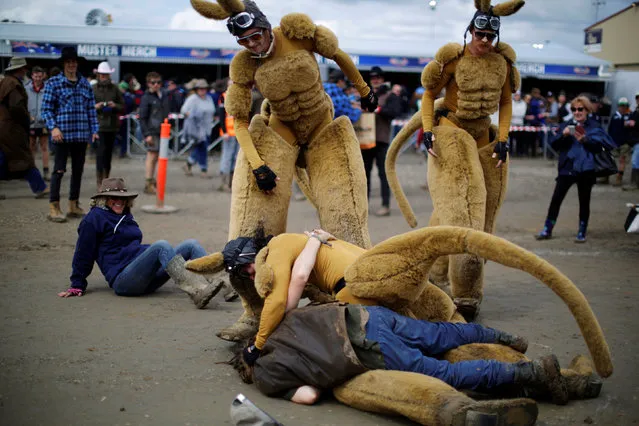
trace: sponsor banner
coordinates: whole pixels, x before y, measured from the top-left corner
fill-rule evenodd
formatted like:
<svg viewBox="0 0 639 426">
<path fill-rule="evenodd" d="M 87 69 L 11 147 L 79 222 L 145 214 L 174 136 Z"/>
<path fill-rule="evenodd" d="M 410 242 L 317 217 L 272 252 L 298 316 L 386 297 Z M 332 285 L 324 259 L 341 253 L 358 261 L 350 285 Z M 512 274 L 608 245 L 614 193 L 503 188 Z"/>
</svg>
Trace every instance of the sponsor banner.
<svg viewBox="0 0 639 426">
<path fill-rule="evenodd" d="M 587 53 L 597 53 L 602 51 L 603 29 L 592 29 L 594 30 L 589 30 L 585 32 L 585 38 L 584 51 Z"/>
</svg>

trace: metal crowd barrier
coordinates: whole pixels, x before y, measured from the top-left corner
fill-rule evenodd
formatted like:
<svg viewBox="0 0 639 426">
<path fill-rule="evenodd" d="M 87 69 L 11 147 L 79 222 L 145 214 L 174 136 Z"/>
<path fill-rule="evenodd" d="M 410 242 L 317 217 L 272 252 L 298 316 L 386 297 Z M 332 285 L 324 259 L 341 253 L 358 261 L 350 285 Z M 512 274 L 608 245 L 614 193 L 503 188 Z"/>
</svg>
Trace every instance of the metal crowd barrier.
<svg viewBox="0 0 639 426">
<path fill-rule="evenodd" d="M 126 155 L 131 158 L 141 155 L 145 155 L 147 151 L 146 145 L 140 130 L 139 118 L 139 114 L 135 113 L 121 116 L 120 119 L 126 127 L 126 142 L 127 146 L 126 151 Z M 183 129 L 180 129 L 181 120 L 186 117 L 181 114 L 172 113 L 167 117 L 171 123 L 170 147 L 169 154 L 171 158 L 176 158 L 184 156 L 190 149 L 194 145 L 194 141 L 187 141 Z M 212 150 L 224 139 L 220 136 L 210 143 L 207 149 L 208 153 Z M 216 119 L 211 126 L 211 131 L 220 121 Z"/>
</svg>

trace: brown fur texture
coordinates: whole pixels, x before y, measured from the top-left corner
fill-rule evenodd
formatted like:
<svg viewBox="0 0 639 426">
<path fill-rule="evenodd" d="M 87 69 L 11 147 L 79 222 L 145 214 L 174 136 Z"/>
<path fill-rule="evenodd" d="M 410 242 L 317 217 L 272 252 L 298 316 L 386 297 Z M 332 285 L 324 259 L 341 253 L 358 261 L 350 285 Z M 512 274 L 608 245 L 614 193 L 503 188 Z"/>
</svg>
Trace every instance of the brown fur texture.
<svg viewBox="0 0 639 426">
<path fill-rule="evenodd" d="M 513 65 L 511 68 L 510 76 L 511 82 L 511 91 L 514 93 L 520 90 L 521 86 L 521 76 L 519 70 Z"/>
<path fill-rule="evenodd" d="M 491 5 L 491 0 L 475 0 L 475 5 L 476 9 L 486 13 L 489 12 Z"/>
<path fill-rule="evenodd" d="M 418 295 L 423 291 L 430 268 L 439 256 L 461 253 L 468 253 L 488 259 L 506 266 L 522 270 L 539 279 L 561 298 L 568 307 L 578 324 L 600 375 L 607 377 L 612 374 L 613 369 L 609 349 L 600 326 L 586 299 L 576 286 L 564 275 L 554 267 L 534 254 L 508 241 L 481 231 L 463 228 L 442 226 L 425 228 L 391 238 L 379 244 L 359 257 L 345 272 L 345 278 L 354 295 L 365 298 L 378 299 L 380 294 L 391 296 L 389 300 L 401 300 L 411 294 Z"/>
<path fill-rule="evenodd" d="M 442 359 L 454 363 L 462 361 L 477 360 L 496 360 L 502 362 L 515 363 L 519 361 L 525 361 L 529 359 L 523 354 L 509 347 L 498 344 L 482 344 L 476 343 L 464 345 L 448 351 L 443 355 Z"/>
<path fill-rule="evenodd" d="M 300 13 L 292 13 L 284 16 L 280 22 L 280 27 L 285 36 L 290 39 L 310 39 L 315 36 L 316 26 L 312 19 L 308 15 Z"/>
<path fill-rule="evenodd" d="M 451 321 L 456 312 L 456 307 L 449 296 L 443 291 L 432 283 L 428 282 L 425 286 L 423 290 L 415 300 L 408 304 L 408 307 L 415 317 L 419 319 L 435 322 L 446 322 Z"/>
<path fill-rule="evenodd" d="M 262 299 L 264 299 L 271 293 L 274 279 L 274 273 L 271 267 L 266 261 L 269 251 L 268 247 L 265 247 L 260 250 L 255 259 L 255 268 L 256 272 L 254 281 L 256 290 Z"/>
<path fill-rule="evenodd" d="M 502 90 L 508 70 L 506 61 L 502 55 L 495 53 L 489 53 L 479 57 L 467 56 L 462 57 L 457 65 L 455 76 L 459 89 L 456 116 L 462 119 L 471 120 L 488 116 L 497 111 Z"/>
<path fill-rule="evenodd" d="M 258 67 L 258 63 L 255 59 L 251 57 L 251 53 L 247 50 L 242 50 L 236 54 L 231 62 L 230 69 L 230 79 L 236 83 L 248 85 L 252 85 L 254 81 L 255 73 Z"/>
<path fill-rule="evenodd" d="M 228 18 L 234 13 L 245 11 L 244 4 L 239 0 L 219 0 L 217 3 L 204 0 L 191 0 L 191 5 L 198 13 L 207 18 L 217 20 L 223 20 Z"/>
<path fill-rule="evenodd" d="M 493 9 L 493 13 L 497 16 L 507 16 L 512 15 L 518 11 L 524 6 L 525 2 L 524 0 L 512 0 L 506 2 L 495 5 Z"/>
<path fill-rule="evenodd" d="M 480 163 L 482 167 L 486 189 L 486 201 L 484 231 L 490 233 L 494 233 L 496 218 L 505 198 L 507 192 L 509 161 L 504 164 L 499 168 L 496 168 L 492 156 L 497 140 L 496 132 L 497 128 L 492 126 L 494 134 L 490 144 L 485 146 L 478 150 Z"/>
<path fill-rule="evenodd" d="M 215 273 L 224 270 L 224 262 L 222 253 L 218 252 L 211 254 L 200 258 L 187 261 L 185 267 L 189 270 L 200 273 Z"/>
<path fill-rule="evenodd" d="M 319 25 L 321 26 L 317 26 L 315 33 L 315 47 L 317 52 L 321 55 L 327 58 L 334 58 L 337 53 L 339 48 L 339 44 L 338 40 L 336 36 L 331 30 L 326 27 Z"/>
<path fill-rule="evenodd" d="M 438 85 L 441 79 L 443 70 L 446 64 L 461 56 L 463 49 L 461 45 L 457 43 L 448 43 L 438 50 L 433 61 L 429 62 L 422 72 L 421 81 L 424 88 L 432 89 Z"/>
<path fill-rule="evenodd" d="M 508 44 L 503 42 L 499 42 L 496 47 L 496 52 L 502 55 L 510 64 L 514 64 L 516 61 L 516 53 L 512 47 Z"/>
<path fill-rule="evenodd" d="M 235 118 L 248 120 L 250 116 L 250 103 L 246 103 L 247 100 L 251 100 L 251 90 L 248 86 L 241 84 L 232 84 L 228 89 L 228 95 L 225 102 L 226 111 Z"/>
</svg>

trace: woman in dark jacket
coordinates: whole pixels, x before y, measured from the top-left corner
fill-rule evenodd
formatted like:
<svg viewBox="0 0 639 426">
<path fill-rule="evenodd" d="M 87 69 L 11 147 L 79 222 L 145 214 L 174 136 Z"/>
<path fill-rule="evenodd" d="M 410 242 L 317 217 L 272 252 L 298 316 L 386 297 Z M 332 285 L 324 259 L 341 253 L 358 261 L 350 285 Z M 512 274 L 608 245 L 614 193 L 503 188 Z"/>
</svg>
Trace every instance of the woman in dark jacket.
<svg viewBox="0 0 639 426">
<path fill-rule="evenodd" d="M 186 240 L 174 248 L 166 241 L 162 240 L 149 245 L 142 244 L 142 232 L 130 212 L 133 200 L 138 194 L 128 192 L 122 178 L 105 178 L 99 192 L 92 197 L 91 209 L 79 225 L 77 242 L 72 264 L 71 287 L 58 295 L 64 298 L 83 295 L 87 286 L 87 278 L 91 273 L 95 261 L 104 276 L 117 295 L 124 296 L 136 296 L 154 292 L 171 278 L 175 281 L 179 288 L 188 294 L 198 308 L 203 308 L 217 293 L 223 285 L 222 280 L 213 285 L 207 279 L 184 268 L 185 260 L 195 259 L 206 255 L 205 251 L 196 240 Z"/>
<path fill-rule="evenodd" d="M 594 154 L 601 152 L 602 148 L 613 149 L 615 145 L 611 138 L 601 127 L 600 123 L 588 117 L 593 108 L 590 102 L 585 96 L 579 96 L 572 101 L 570 109 L 573 115 L 573 119 L 561 125 L 557 135 L 551 143 L 554 150 L 559 153 L 558 174 L 554 191 L 543 230 L 536 236 L 536 240 L 543 240 L 550 239 L 558 216 L 561 204 L 571 186 L 577 183 L 580 209 L 579 210 L 579 227 L 575 242 L 582 243 L 586 241 L 586 235 L 590 211 L 591 190 L 596 181 L 595 170 Z"/>
</svg>

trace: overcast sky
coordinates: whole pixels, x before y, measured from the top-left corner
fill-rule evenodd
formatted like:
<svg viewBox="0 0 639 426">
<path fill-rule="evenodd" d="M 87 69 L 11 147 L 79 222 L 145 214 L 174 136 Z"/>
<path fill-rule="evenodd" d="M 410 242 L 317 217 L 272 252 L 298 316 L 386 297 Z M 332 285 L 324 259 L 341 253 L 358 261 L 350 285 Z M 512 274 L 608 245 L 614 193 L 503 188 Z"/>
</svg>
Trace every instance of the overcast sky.
<svg viewBox="0 0 639 426">
<path fill-rule="evenodd" d="M 426 0 L 257 0 L 258 4 L 275 26 L 283 14 L 294 12 L 303 12 L 308 14 L 317 22 L 325 24 L 343 37 L 427 39 L 461 41 L 464 29 L 475 11 L 472 0 L 439 0 L 436 10 L 431 10 Z M 223 23 L 204 19 L 193 11 L 188 0 L 156 0 L 152 1 L 108 0 L 100 2 L 93 0 L 2 0 L 0 19 L 20 20 L 27 23 L 46 24 L 84 25 L 84 17 L 92 8 L 101 8 L 113 16 L 113 26 L 189 29 L 226 31 Z M 584 38 L 583 29 L 596 21 L 616 12 L 631 4 L 633 0 L 528 0 L 524 8 L 515 15 L 503 19 L 502 40 L 516 42 L 555 42 L 581 50 Z M 598 16 L 594 3 L 605 3 L 598 8 Z"/>
</svg>

